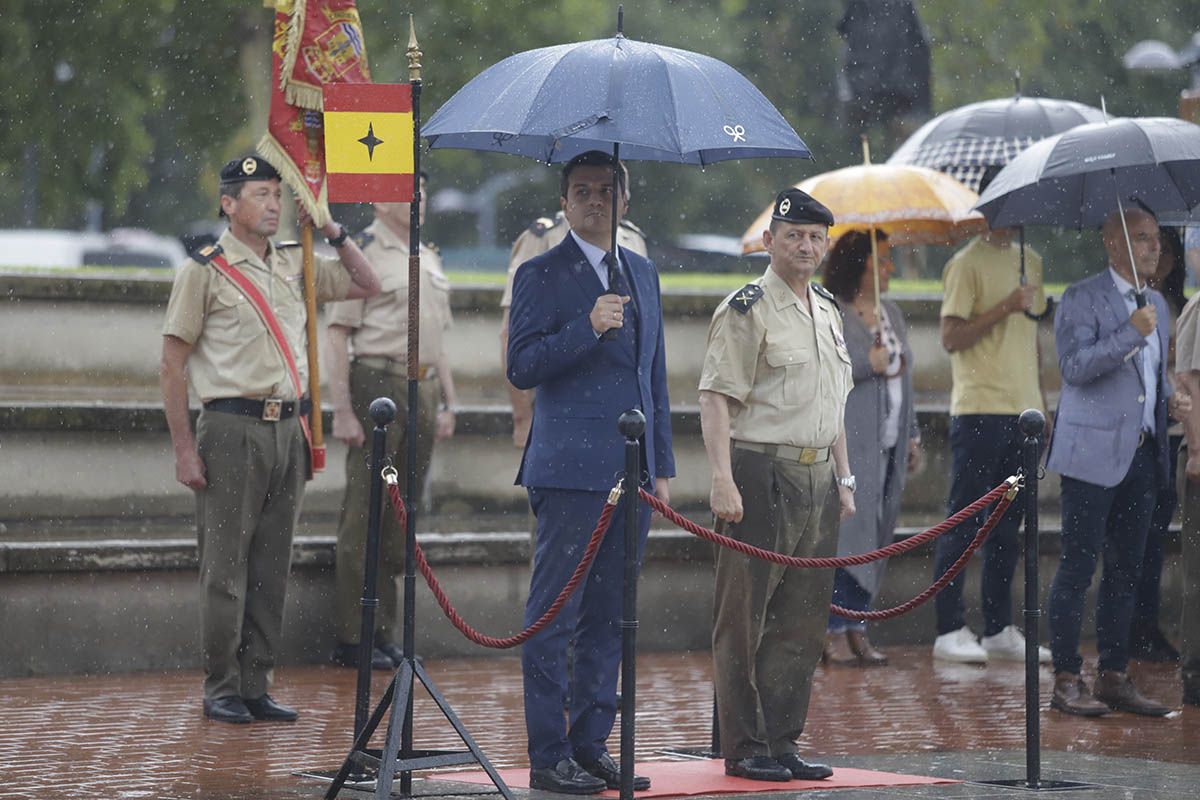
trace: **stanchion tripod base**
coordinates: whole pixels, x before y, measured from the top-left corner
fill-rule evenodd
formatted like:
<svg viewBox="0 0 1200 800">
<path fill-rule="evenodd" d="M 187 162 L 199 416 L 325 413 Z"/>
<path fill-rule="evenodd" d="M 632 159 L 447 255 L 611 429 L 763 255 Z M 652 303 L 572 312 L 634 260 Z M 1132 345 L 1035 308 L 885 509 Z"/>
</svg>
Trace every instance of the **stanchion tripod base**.
<svg viewBox="0 0 1200 800">
<path fill-rule="evenodd" d="M 407 797 L 419 798 L 452 796 L 459 797 L 495 795 L 499 793 L 493 788 L 484 788 L 462 784 L 449 788 L 442 782 L 427 783 L 425 779 L 416 779 L 413 790 Z M 375 775 L 373 771 L 369 776 L 357 778 L 353 776 L 345 781 L 343 788 L 375 793 Z M 331 783 L 339 770 L 302 771 L 292 774 L 298 777 Z M 427 777 L 435 777 L 437 773 L 432 773 Z M 393 796 L 400 796 L 398 792 L 393 792 Z"/>
<path fill-rule="evenodd" d="M 1033 792 L 1050 791 L 1064 791 L 1099 788 L 1097 784 L 1062 780 L 1042 780 L 1035 786 L 1031 786 L 1026 779 L 1016 779 L 995 780 L 987 781 L 969 781 L 970 784 L 993 786 Z"/>
</svg>

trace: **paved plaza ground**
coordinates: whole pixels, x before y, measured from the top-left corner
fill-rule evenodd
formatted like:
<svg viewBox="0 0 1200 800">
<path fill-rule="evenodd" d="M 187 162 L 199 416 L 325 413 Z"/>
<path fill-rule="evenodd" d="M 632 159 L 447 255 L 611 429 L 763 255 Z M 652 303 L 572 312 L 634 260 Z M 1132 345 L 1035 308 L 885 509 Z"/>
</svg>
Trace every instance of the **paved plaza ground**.
<svg viewBox="0 0 1200 800">
<path fill-rule="evenodd" d="M 350 746 L 355 672 L 331 667 L 295 667 L 278 669 L 275 697 L 303 711 L 295 724 L 224 725 L 205 721 L 200 714 L 200 674 L 194 671 L 0 680 L 0 798 L 215 800 L 276 800 L 320 797 L 325 787 L 295 773 L 337 768 Z M 889 798 L 1024 798 L 1034 793 L 977 783 L 997 779 L 1019 779 L 1025 776 L 1023 666 L 1018 664 L 981 667 L 933 662 L 928 646 L 887 648 L 893 666 L 877 669 L 819 668 L 802 753 L 835 765 L 951 778 L 965 783 L 938 786 L 807 791 L 800 800 L 885 800 Z M 1095 788 L 1054 794 L 1068 799 L 1193 800 L 1200 783 L 1200 709 L 1188 707 L 1163 720 L 1116 714 L 1095 721 L 1069 717 L 1047 709 L 1052 674 L 1044 667 L 1041 674 L 1043 778 L 1091 782 Z M 666 759 L 664 747 L 704 747 L 710 739 L 711 671 L 708 653 L 651 653 L 639 657 L 637 751 L 639 761 Z M 426 662 L 428 672 L 493 762 L 501 768 L 526 765 L 519 661 L 508 656 Z M 458 748 L 458 742 L 428 697 L 417 693 L 417 746 Z M 1181 688 L 1175 667 L 1147 665 L 1136 668 L 1137 683 L 1151 696 L 1178 704 Z M 416 781 L 415 793 L 428 794 L 444 784 Z M 373 702 L 391 676 L 376 672 Z M 549 800 L 553 796 L 516 790 L 517 795 Z M 345 789 L 342 798 L 368 796 Z"/>
</svg>

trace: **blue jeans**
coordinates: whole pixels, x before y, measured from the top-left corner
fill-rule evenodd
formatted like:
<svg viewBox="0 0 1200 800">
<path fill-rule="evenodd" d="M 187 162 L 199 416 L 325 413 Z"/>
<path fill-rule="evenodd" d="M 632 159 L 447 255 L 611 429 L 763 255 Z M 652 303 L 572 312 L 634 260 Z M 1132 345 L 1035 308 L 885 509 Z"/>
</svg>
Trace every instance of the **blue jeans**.
<svg viewBox="0 0 1200 800">
<path fill-rule="evenodd" d="M 871 595 L 847 570 L 837 568 L 834 575 L 832 603 L 846 609 L 857 611 L 869 611 L 873 599 Z M 849 629 L 865 630 L 866 625 L 865 621 L 857 621 L 838 616 L 831 613 L 827 627 L 827 632 L 839 632 Z"/>
<path fill-rule="evenodd" d="M 1159 481 L 1155 441 L 1150 437 L 1137 451 L 1125 478 L 1115 487 L 1107 488 L 1063 476 L 1062 481 L 1062 545 L 1059 565 L 1051 587 L 1048 603 L 1054 671 L 1079 674 L 1082 663 L 1079 644 L 1085 598 L 1102 553 L 1103 571 L 1097 598 L 1096 615 L 1097 646 L 1100 671 L 1125 671 L 1128 659 L 1128 642 L 1134 603 L 1134 592 L 1143 559 L 1147 535 L 1157 498 Z"/>
<path fill-rule="evenodd" d="M 982 414 L 952 416 L 950 423 L 950 441 L 952 456 L 951 488 L 947 506 L 948 516 L 966 507 L 1021 469 L 1024 436 L 1018 430 L 1018 417 L 1008 415 Z M 1020 552 L 1018 530 L 1022 516 L 1019 503 L 1011 506 L 991 533 L 983 547 L 982 590 L 983 634 L 988 636 L 997 634 L 1012 622 L 1011 583 Z M 936 540 L 934 578 L 942 576 L 964 552 L 986 518 L 986 509 Z M 962 572 L 935 596 L 938 635 L 950 633 L 966 625 L 962 595 L 966 575 Z"/>
</svg>

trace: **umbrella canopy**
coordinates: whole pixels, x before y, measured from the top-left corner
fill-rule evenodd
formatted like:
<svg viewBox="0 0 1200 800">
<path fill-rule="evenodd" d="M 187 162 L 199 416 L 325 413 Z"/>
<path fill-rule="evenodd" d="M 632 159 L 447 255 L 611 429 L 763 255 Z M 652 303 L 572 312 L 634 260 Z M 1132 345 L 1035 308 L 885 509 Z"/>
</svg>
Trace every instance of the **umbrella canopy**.
<svg viewBox="0 0 1200 800">
<path fill-rule="evenodd" d="M 808 147 L 761 92 L 735 70 L 717 59 L 687 51 L 628 39 L 620 34 L 612 38 L 542 48 L 520 53 L 495 64 L 466 84 L 432 116 L 421 132 L 432 148 L 460 148 L 524 156 L 547 162 L 564 162 L 587 150 L 611 151 L 617 143 L 623 159 L 702 164 L 734 159 L 766 157 L 812 157 Z"/>
<path fill-rule="evenodd" d="M 944 113 L 929 121 L 915 133 L 888 159 L 888 163 L 924 166 L 943 171 L 977 191 L 986 167 L 1005 165 L 1033 143 L 1081 124 L 1104 121 L 1102 110 L 1079 103 L 1060 99 L 1017 96 L 973 103 Z"/>
<path fill-rule="evenodd" d="M 1192 214 L 1200 208 L 1200 126 L 1176 118 L 1124 118 L 1080 126 L 1034 144 L 1003 169 L 981 196 L 977 205 L 993 228 L 1032 224 L 1080 228 L 1098 225 L 1116 209 L 1138 203 L 1158 214 Z"/>
<path fill-rule="evenodd" d="M 834 239 L 850 229 L 875 229 L 886 233 L 893 245 L 947 244 L 986 230 L 983 216 L 971 210 L 978 198 L 975 192 L 941 172 L 922 167 L 886 164 L 863 164 L 813 176 L 795 185 L 830 208 L 837 223 L 830 229 L 830 238 Z M 772 207 L 767 207 L 742 236 L 743 254 L 763 251 L 762 232 L 769 226 Z"/>
</svg>

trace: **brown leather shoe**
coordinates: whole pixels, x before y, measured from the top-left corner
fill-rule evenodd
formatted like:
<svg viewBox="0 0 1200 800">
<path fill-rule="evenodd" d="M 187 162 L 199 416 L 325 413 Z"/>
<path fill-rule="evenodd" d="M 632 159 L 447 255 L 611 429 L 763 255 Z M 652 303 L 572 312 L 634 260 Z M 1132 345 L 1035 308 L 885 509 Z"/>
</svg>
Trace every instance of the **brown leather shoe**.
<svg viewBox="0 0 1200 800">
<path fill-rule="evenodd" d="M 1105 671 L 1099 674 L 1094 689 L 1095 697 L 1113 709 L 1142 715 L 1159 717 L 1164 716 L 1171 712 L 1171 708 L 1156 702 L 1140 694 L 1125 672 Z"/>
<path fill-rule="evenodd" d="M 865 630 L 859 629 L 846 629 L 846 636 L 850 650 L 856 655 L 859 666 L 867 667 L 878 666 L 886 666 L 888 662 L 888 657 L 874 647 L 867 637 Z"/>
<path fill-rule="evenodd" d="M 1101 716 L 1110 713 L 1110 707 L 1093 697 L 1086 685 L 1078 675 L 1068 672 L 1057 672 L 1055 676 L 1055 685 L 1050 703 L 1051 707 L 1065 713 L 1091 717 Z"/>
<path fill-rule="evenodd" d="M 856 663 L 858 659 L 856 654 L 851 650 L 847 637 L 842 631 L 837 632 L 827 632 L 821 659 L 822 663 L 830 665 L 848 665 Z"/>
</svg>

